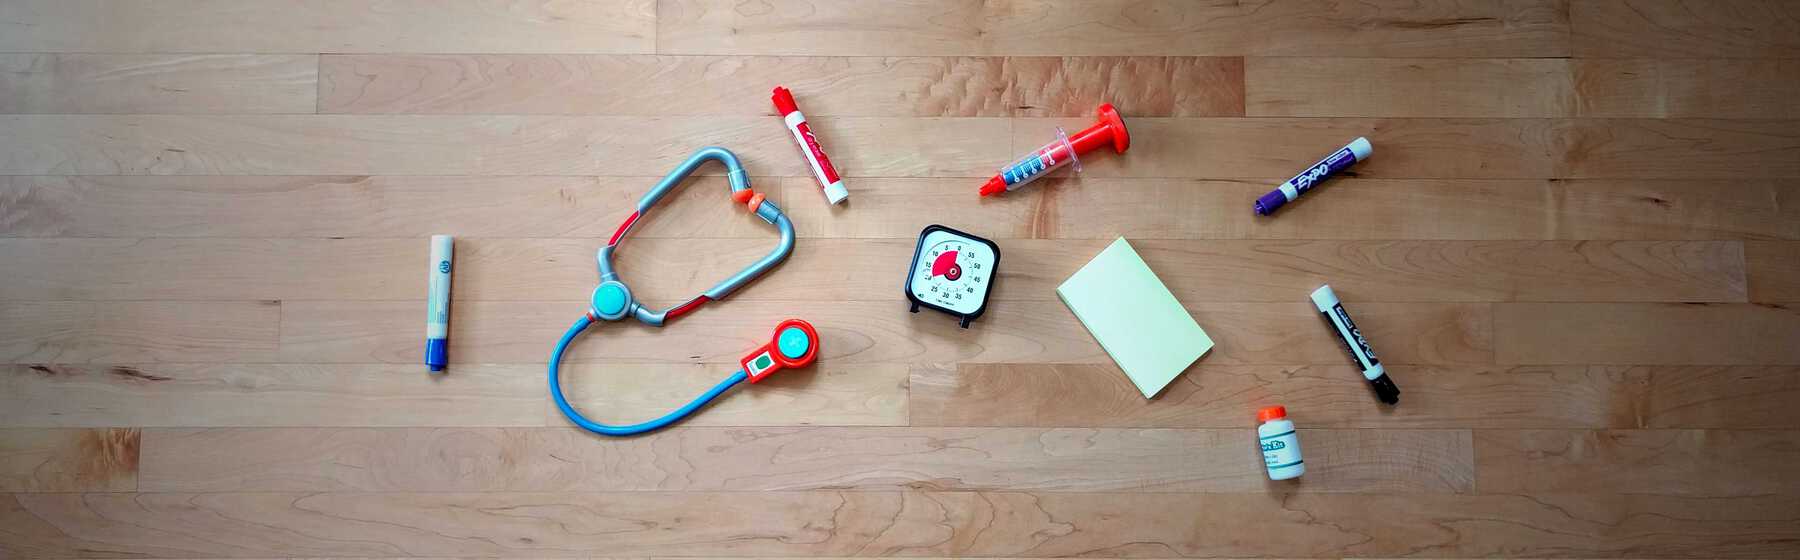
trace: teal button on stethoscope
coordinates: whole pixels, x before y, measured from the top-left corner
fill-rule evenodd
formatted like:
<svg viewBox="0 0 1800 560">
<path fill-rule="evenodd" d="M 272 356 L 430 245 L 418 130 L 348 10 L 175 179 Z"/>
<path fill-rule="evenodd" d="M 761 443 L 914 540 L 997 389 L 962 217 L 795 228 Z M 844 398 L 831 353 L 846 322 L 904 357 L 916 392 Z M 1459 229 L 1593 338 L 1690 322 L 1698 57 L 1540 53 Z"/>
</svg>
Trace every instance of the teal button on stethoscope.
<svg viewBox="0 0 1800 560">
<path fill-rule="evenodd" d="M 789 359 L 798 359 L 806 354 L 812 343 L 807 334 L 801 329 L 797 327 L 789 327 L 782 330 L 778 338 L 778 347 L 782 354 Z"/>
</svg>

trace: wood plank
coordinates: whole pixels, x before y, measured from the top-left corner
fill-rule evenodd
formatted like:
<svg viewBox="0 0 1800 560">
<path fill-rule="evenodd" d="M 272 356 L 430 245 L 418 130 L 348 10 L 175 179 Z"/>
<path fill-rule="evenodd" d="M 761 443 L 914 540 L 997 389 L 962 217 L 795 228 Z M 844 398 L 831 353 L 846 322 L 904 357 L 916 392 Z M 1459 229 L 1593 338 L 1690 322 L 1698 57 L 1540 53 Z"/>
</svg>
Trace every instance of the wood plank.
<svg viewBox="0 0 1800 560">
<path fill-rule="evenodd" d="M 328 115 L 154 116 L 72 115 L 0 116 L 0 125 L 20 133 L 0 139 L 0 172 L 11 174 L 417 174 L 440 175 L 590 174 L 659 176 L 702 144 L 734 146 L 753 175 L 804 176 L 783 129 L 770 117 L 683 117 Z M 1356 168 L 1357 174 L 1380 178 L 1785 178 L 1800 174 L 1800 133 L 1787 121 L 1672 120 L 1140 118 L 1130 120 L 1135 149 L 1129 154 L 1088 158 L 1085 172 L 1094 176 L 1206 178 L 1284 177 L 1349 138 L 1365 135 L 1385 153 Z M 1054 126 L 1081 127 L 1092 119 L 1036 119 L 846 117 L 820 120 L 819 133 L 834 139 L 832 151 L 846 176 L 982 177 L 1021 151 L 1043 144 Z M 651 131 L 648 135 L 620 136 L 619 130 Z"/>
<path fill-rule="evenodd" d="M 1749 301 L 1765 302 L 1800 301 L 1800 243 L 1777 241 L 1760 241 L 1745 244 L 1745 257 L 1748 276 Z"/>
<path fill-rule="evenodd" d="M 1573 366 L 1541 367 L 1391 367 L 1388 372 L 1403 391 L 1403 404 L 1389 408 L 1376 401 L 1358 371 L 1347 365 L 1297 366 L 1223 366 L 1204 364 L 1186 372 L 1154 399 L 1145 400 L 1116 368 L 1110 365 L 969 364 L 958 367 L 914 367 L 911 387 L 912 423 L 917 426 L 965 426 L 1235 428 L 1252 426 L 1255 409 L 1272 404 L 1284 404 L 1297 425 L 1307 428 L 1493 428 L 1637 427 L 1651 377 L 1651 371 Z"/>
<path fill-rule="evenodd" d="M 1649 238 L 1654 239 L 1717 239 L 1800 238 L 1800 207 L 1789 201 L 1800 200 L 1800 182 L 1781 180 L 1718 181 L 1690 180 L 1559 180 L 1550 182 L 1549 194 L 1544 206 L 1556 238 L 1575 239 Z"/>
<path fill-rule="evenodd" d="M 1800 95 L 1800 60 L 1714 59 L 1576 59 L 1573 66 L 1581 116 L 1606 117 L 1783 119 L 1800 118 L 1800 111 L 1790 101 Z"/>
<path fill-rule="evenodd" d="M 303 364 L 222 365 L 141 363 L 133 364 L 82 366 L 41 364 L 0 366 L 0 426 L 100 427 L 117 423 L 145 427 L 168 426 L 439 426 L 451 421 L 460 426 L 544 426 L 546 389 L 541 365 L 460 365 L 448 375 L 428 376 L 422 365 L 325 365 Z"/>
<path fill-rule="evenodd" d="M 451 418 L 459 426 L 523 427 L 566 424 L 566 420 L 548 404 L 543 364 L 458 364 L 446 376 L 427 376 L 420 364 L 351 364 L 145 364 L 90 367 L 42 364 L 1 366 L 0 423 L 8 426 L 99 427 L 122 422 L 138 426 L 353 427 L 442 426 Z M 826 364 L 805 371 L 781 374 L 715 404 L 683 425 L 706 426 L 849 425 L 906 425 L 908 372 L 904 366 L 878 364 L 843 367 Z M 564 368 L 565 390 L 570 401 L 592 418 L 608 421 L 646 418 L 661 414 L 713 386 L 733 366 L 720 364 L 573 364 Z"/>
<path fill-rule="evenodd" d="M 1496 360 L 1503 364 L 1571 364 L 1778 365 L 1800 364 L 1800 348 L 1789 343 L 1800 336 L 1800 312 L 1790 305 L 1767 304 L 1549 303 L 1494 303 L 1494 339 Z"/>
<path fill-rule="evenodd" d="M 1800 182 L 1785 180 L 1719 181 L 1689 180 L 1411 180 L 1335 178 L 1318 191 L 1282 209 L 1279 217 L 1254 217 L 1248 205 L 1280 180 L 1248 181 L 1101 178 L 1084 176 L 1074 179 L 1049 178 L 1001 200 L 969 203 L 975 181 L 960 179 L 860 179 L 848 184 L 855 195 L 856 218 L 840 217 L 828 207 L 809 202 L 821 196 L 811 178 L 788 178 L 785 206 L 802 237 L 915 238 L 925 223 L 942 223 L 993 238 L 1146 239 L 1680 239 L 1800 238 Z"/>
<path fill-rule="evenodd" d="M 149 430 L 139 488 L 152 492 L 320 491 L 325 492 L 531 492 L 881 490 L 1092 492 L 1263 492 L 1268 483 L 1249 427 L 1222 430 L 978 428 L 682 428 L 637 438 L 598 438 L 575 429 L 273 429 Z M 1306 482 L 1296 492 L 1428 493 L 1468 492 L 1475 477 L 1468 430 L 1305 430 L 1300 434 L 1307 456 Z"/>
<path fill-rule="evenodd" d="M 0 235 L 26 237 L 422 237 L 450 231 L 459 236 L 577 237 L 607 239 L 660 177 L 507 176 L 503 177 L 353 176 L 276 177 L 41 176 L 0 178 Z M 670 194 L 634 227 L 631 238 L 670 237 L 746 237 L 765 239 L 769 225 L 751 218 L 722 195 L 728 187 L 723 176 L 697 176 Z M 788 210 L 802 201 L 784 204 L 780 178 L 755 177 L 751 185 Z"/>
<path fill-rule="evenodd" d="M 140 433 L 137 429 L 115 428 L 77 429 L 19 429 L 8 423 L 9 428 L 0 428 L 0 492 L 131 492 L 138 488 Z"/>
<path fill-rule="evenodd" d="M 391 174 L 432 175 L 506 175 L 569 174 L 661 177 L 700 147 L 717 144 L 734 150 L 752 176 L 809 174 L 795 153 L 792 138 L 776 117 L 598 117 L 594 116 L 242 115 L 218 116 L 152 115 L 0 115 L 0 128 L 15 132 L 0 138 L 0 174 L 192 175 Z M 1001 119 L 839 118 L 820 121 L 815 128 L 820 136 L 832 138 L 832 158 L 846 176 L 981 176 L 1014 155 L 1006 151 L 1011 122 Z M 706 173 L 719 174 L 717 165 L 707 165 Z"/>
<path fill-rule="evenodd" d="M 1780 0 L 1581 0 L 1570 3 L 1569 17 L 1575 56 L 1592 58 L 1655 57 L 1771 58 L 1800 58 L 1800 7 Z"/>
<path fill-rule="evenodd" d="M 1657 367 L 1651 373 L 1648 403 L 1643 414 L 1642 426 L 1661 428 L 1789 428 L 1800 424 L 1800 409 L 1792 405 L 1800 394 L 1800 368 L 1789 366 L 1767 367 L 1695 367 Z M 1626 369 L 1612 366 L 1612 370 Z"/>
<path fill-rule="evenodd" d="M 752 386 L 745 386 L 707 406 L 702 412 L 682 421 L 682 426 L 898 426 L 909 425 L 909 374 L 907 366 L 896 364 L 842 364 L 826 362 L 805 369 L 781 372 Z M 566 399 L 584 416 L 604 423 L 635 423 L 660 416 L 687 403 L 714 386 L 738 367 L 737 362 L 700 364 L 566 364 L 560 373 Z M 573 425 L 553 404 L 544 407 L 546 426 Z M 540 401 L 544 400 L 543 365 L 532 365 L 532 375 Z"/>
<path fill-rule="evenodd" d="M 783 0 L 748 9 L 724 0 L 662 0 L 657 11 L 657 51 L 664 54 L 1001 55 L 1185 55 L 1505 57 L 1557 57 L 1569 54 L 1567 4 L 1552 0 L 1526 0 L 1501 3 L 1459 2 L 1453 0 L 1350 2 L 1327 0 L 1276 0 L 1247 3 L 1154 2 L 1053 0 L 1023 3 L 994 3 L 965 0 L 921 0 L 912 2 Z"/>
<path fill-rule="evenodd" d="M 903 299 L 889 301 L 869 302 L 727 300 L 710 304 L 681 319 L 681 327 L 664 330 L 631 323 L 595 326 L 565 357 L 568 362 L 729 363 L 766 341 L 770 327 L 785 318 L 800 317 L 814 324 L 821 334 L 821 364 L 911 363 L 1111 363 L 1108 357 L 1060 302 L 1009 302 L 993 305 L 976 324 L 981 327 L 961 330 L 953 318 L 937 313 L 908 314 Z M 327 363 L 418 363 L 420 301 L 300 301 L 283 303 L 280 361 Z M 1284 303 L 1200 303 L 1187 308 L 1218 344 L 1201 363 L 1212 365 L 1265 364 L 1342 364 L 1345 358 L 1336 338 L 1320 324 L 1317 312 L 1303 302 Z M 1355 305 L 1357 324 L 1389 364 L 1460 364 L 1493 362 L 1490 304 L 1370 303 Z M 451 323 L 451 364 L 544 362 L 554 342 L 583 311 L 586 301 L 548 302 L 467 302 L 455 306 Z"/>
<path fill-rule="evenodd" d="M 1796 493 L 1800 485 L 1794 478 L 1770 475 L 1788 470 L 1800 456 L 1800 432 L 1785 430 L 1480 430 L 1475 433 L 1477 489 L 1485 493 L 1526 494 L 1577 492 L 1713 496 L 1745 496 Z"/>
<path fill-rule="evenodd" d="M 1743 246 L 1738 242 L 1221 241 L 1202 245 L 1172 240 L 1136 240 L 1133 245 L 1182 302 L 1294 302 L 1325 282 L 1356 301 L 1745 301 Z M 399 300 L 419 295 L 418 264 L 427 260 L 425 243 L 416 239 L 0 239 L 0 261 L 31 262 L 0 286 L 0 300 L 247 300 Z M 596 283 L 593 267 L 584 265 L 603 242 L 597 239 L 463 239 L 458 243 L 456 301 L 545 301 L 582 293 Z M 911 240 L 815 239 L 799 245 L 783 267 L 737 299 L 881 301 L 894 299 L 897 265 L 908 261 L 915 245 Z M 775 243 L 772 230 L 765 239 L 642 239 L 623 242 L 614 262 L 641 299 L 681 301 L 766 255 Z M 1055 301 L 1055 288 L 1111 242 L 1099 240 L 999 240 L 1008 264 L 989 301 Z"/>
<path fill-rule="evenodd" d="M 1175 56 L 1109 57 L 796 57 L 601 55 L 327 55 L 321 58 L 321 113 L 695 115 L 770 116 L 773 106 L 760 91 L 781 84 L 793 89 L 808 117 L 864 116 L 931 117 L 1091 116 L 1099 103 L 1114 102 L 1129 116 L 1242 116 L 1244 112 L 1244 64 L 1242 58 Z M 749 88 L 712 88 L 723 80 L 744 84 Z"/>
<path fill-rule="evenodd" d="M 316 110 L 318 81 L 317 57 L 313 55 L 155 55 L 93 54 L 0 54 L 0 113 L 312 113 Z"/>
<path fill-rule="evenodd" d="M 279 302 L 156 302 L 144 301 L 103 303 L 60 301 L 0 301 L 0 363 L 59 363 L 247 361 L 267 360 L 276 354 L 281 308 Z"/>
<path fill-rule="evenodd" d="M 288 555 L 362 557 L 475 555 L 505 557 L 615 555 L 825 556 L 870 555 L 971 556 L 1066 556 L 1102 551 L 1118 556 L 1249 556 L 1334 557 L 1414 554 L 1428 556 L 1634 556 L 1768 557 L 1787 554 L 1800 532 L 1800 504 L 1786 496 L 1707 498 L 1665 496 L 1537 495 L 1300 494 L 1277 497 L 1252 494 L 1168 494 L 932 492 L 815 492 L 635 493 L 411 493 L 37 494 L 0 497 L 0 546 L 12 556 L 76 558 L 109 555 L 258 558 Z"/>
<path fill-rule="evenodd" d="M 1641 178 L 1652 179 L 1733 177 L 1775 179 L 1800 173 L 1800 131 L 1789 121 L 1622 119 L 1579 119 L 1572 121 L 1557 146 L 1562 159 L 1558 176 L 1577 178 Z"/>
<path fill-rule="evenodd" d="M 825 204 L 811 177 L 753 177 L 753 185 L 790 214 L 800 237 L 915 239 L 925 223 L 942 223 L 993 238 L 1100 239 L 1430 239 L 1452 240 L 1595 239 L 1800 239 L 1800 180 L 1423 180 L 1338 178 L 1269 219 L 1253 216 L 1248 204 L 1278 181 L 1101 178 L 1086 176 L 1071 180 L 1051 178 L 999 200 L 980 201 L 974 194 L 978 181 L 964 178 L 855 178 L 848 183 L 854 197 L 854 213 Z M 420 237 L 448 231 L 463 237 L 552 237 L 607 238 L 657 177 L 505 176 L 306 176 L 302 177 L 0 176 L 0 237 Z M 720 199 L 724 179 L 702 175 L 675 192 L 633 229 L 632 240 L 658 237 L 767 239 L 767 226 Z"/>
<path fill-rule="evenodd" d="M 654 44 L 655 6 L 647 0 L 620 2 L 487 2 L 479 0 L 342 0 L 327 2 L 299 0 L 16 0 L 0 6 L 0 51 L 24 52 L 305 53 L 338 52 L 516 52 L 595 53 L 650 52 Z"/>
<path fill-rule="evenodd" d="M 1245 106 L 1247 115 L 1291 117 L 1575 117 L 1576 91 L 1568 59 L 1402 59 L 1274 57 L 1250 57 L 1245 62 Z"/>
</svg>

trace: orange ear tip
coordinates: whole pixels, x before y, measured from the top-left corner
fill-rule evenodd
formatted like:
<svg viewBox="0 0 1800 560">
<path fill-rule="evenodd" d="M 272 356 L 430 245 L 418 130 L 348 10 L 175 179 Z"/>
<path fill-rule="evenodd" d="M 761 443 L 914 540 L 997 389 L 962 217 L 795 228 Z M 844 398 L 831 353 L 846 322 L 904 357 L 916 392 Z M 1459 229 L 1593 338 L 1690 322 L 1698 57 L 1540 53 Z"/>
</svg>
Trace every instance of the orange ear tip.
<svg viewBox="0 0 1800 560">
<path fill-rule="evenodd" d="M 756 192 L 750 189 L 746 189 L 732 192 L 731 195 L 734 201 L 741 203 L 748 201 Z"/>
<path fill-rule="evenodd" d="M 758 207 L 762 204 L 766 197 L 761 193 L 757 193 L 751 197 L 747 204 L 747 210 L 753 213 L 757 211 Z M 742 191 L 746 193 L 751 191 Z"/>
</svg>

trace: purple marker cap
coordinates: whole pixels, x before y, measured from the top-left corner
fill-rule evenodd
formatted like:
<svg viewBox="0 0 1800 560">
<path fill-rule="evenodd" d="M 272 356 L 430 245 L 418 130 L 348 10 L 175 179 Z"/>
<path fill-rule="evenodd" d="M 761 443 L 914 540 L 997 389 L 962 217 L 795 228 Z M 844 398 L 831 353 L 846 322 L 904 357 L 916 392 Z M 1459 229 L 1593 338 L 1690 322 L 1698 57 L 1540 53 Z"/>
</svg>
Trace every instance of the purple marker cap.
<svg viewBox="0 0 1800 560">
<path fill-rule="evenodd" d="M 1288 201 L 1280 190 L 1276 190 L 1265 194 L 1258 198 L 1254 205 L 1255 213 L 1259 215 L 1269 215 Z"/>
</svg>

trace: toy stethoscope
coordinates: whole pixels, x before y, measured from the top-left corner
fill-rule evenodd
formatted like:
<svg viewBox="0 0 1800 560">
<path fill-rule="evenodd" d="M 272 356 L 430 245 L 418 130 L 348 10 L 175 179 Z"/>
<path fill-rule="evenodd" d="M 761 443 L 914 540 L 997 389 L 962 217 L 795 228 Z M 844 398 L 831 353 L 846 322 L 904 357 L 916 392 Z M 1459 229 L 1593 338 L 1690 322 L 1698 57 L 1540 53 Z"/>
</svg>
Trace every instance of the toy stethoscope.
<svg viewBox="0 0 1800 560">
<path fill-rule="evenodd" d="M 796 235 L 792 224 L 777 206 L 750 188 L 749 177 L 734 154 L 720 147 L 704 147 L 693 154 L 640 199 L 634 211 L 596 254 L 600 283 L 592 293 L 587 314 L 576 320 L 555 346 L 548 365 L 548 379 L 552 399 L 566 417 L 581 428 L 603 435 L 626 436 L 660 429 L 691 414 L 727 390 L 746 380 L 754 384 L 779 369 L 803 367 L 815 360 L 819 346 L 817 333 L 808 322 L 790 318 L 777 325 L 772 341 L 740 360 L 740 369 L 691 402 L 659 418 L 638 424 L 618 426 L 591 421 L 575 410 L 564 397 L 558 374 L 563 355 L 575 337 L 598 320 L 617 321 L 631 315 L 644 324 L 658 327 L 710 301 L 719 300 L 776 266 L 792 252 Z M 727 168 L 732 198 L 780 231 L 781 241 L 771 253 L 685 303 L 660 311 L 652 310 L 635 301 L 626 285 L 620 280 L 611 260 L 615 248 L 637 221 L 703 163 L 715 159 Z"/>
</svg>

